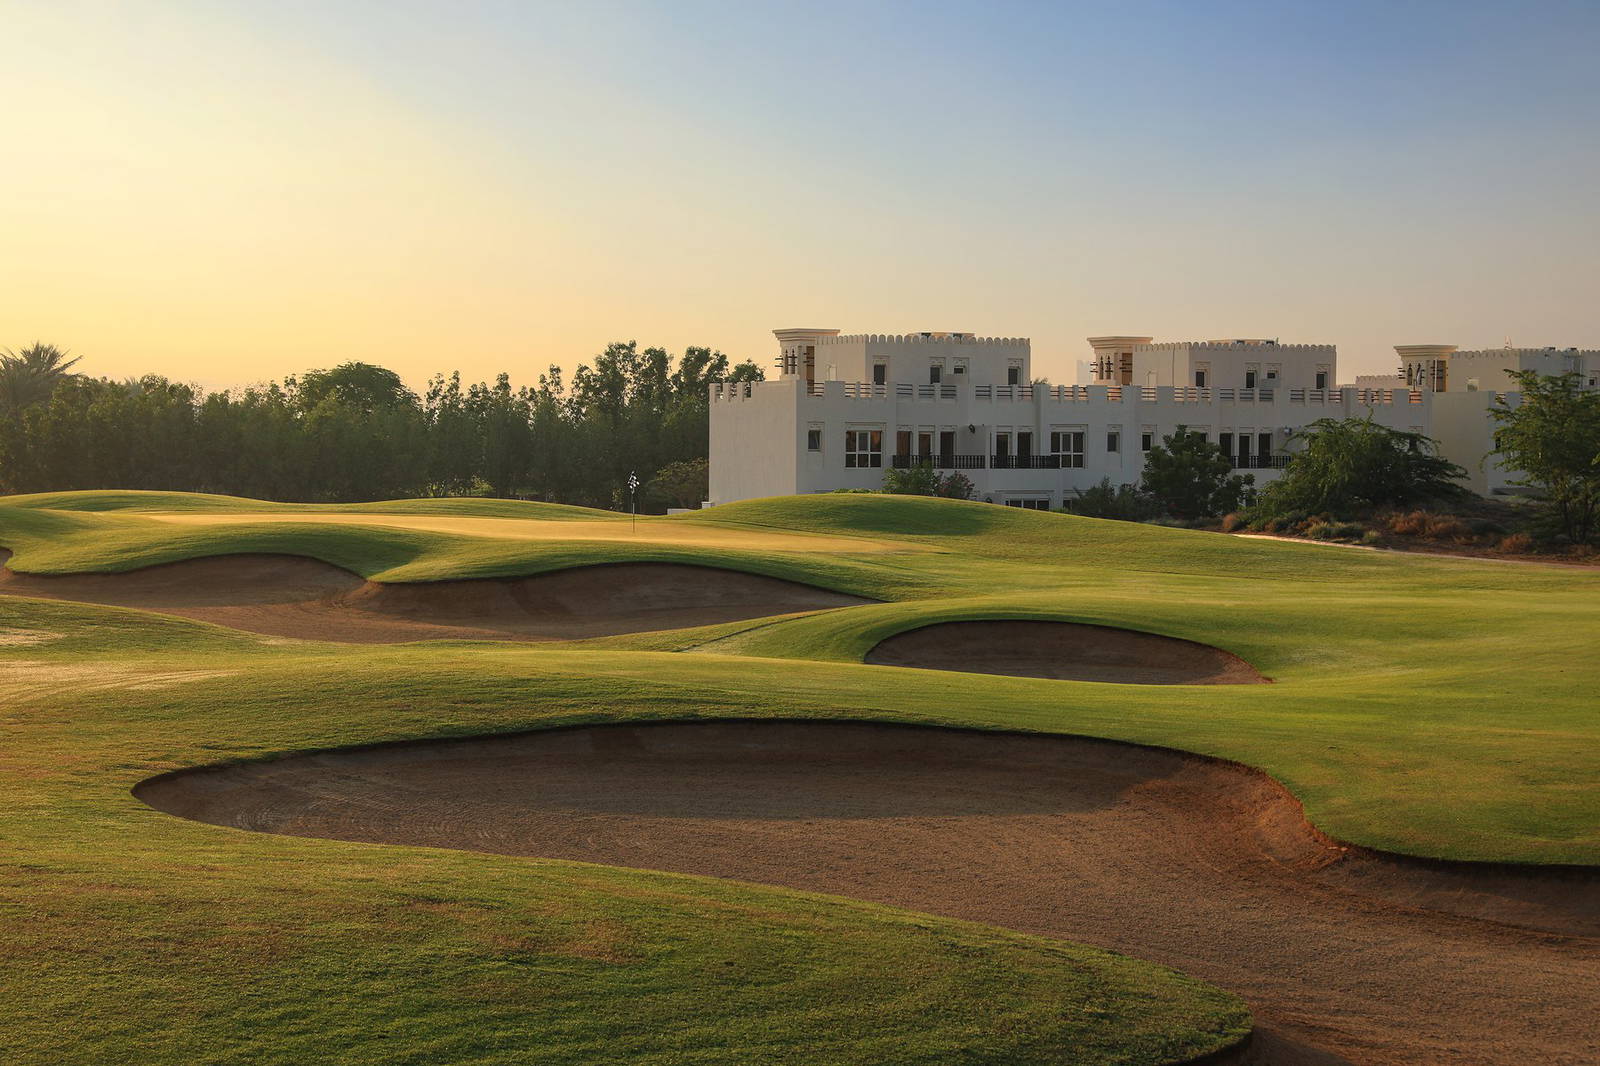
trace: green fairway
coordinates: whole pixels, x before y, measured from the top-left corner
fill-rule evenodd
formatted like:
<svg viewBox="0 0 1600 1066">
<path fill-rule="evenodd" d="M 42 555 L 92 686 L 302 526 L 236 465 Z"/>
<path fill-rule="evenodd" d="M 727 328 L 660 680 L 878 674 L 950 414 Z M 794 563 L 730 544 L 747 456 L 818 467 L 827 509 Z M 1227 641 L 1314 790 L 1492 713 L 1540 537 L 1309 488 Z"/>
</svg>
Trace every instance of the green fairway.
<svg viewBox="0 0 1600 1066">
<path fill-rule="evenodd" d="M 792 617 L 562 644 L 335 645 L 267 638 L 144 612 L 0 597 L 0 770 L 6 783 L 0 964 L 10 1009 L 0 1028 L 11 1061 L 366 1062 L 1168 1062 L 1221 1046 L 1246 1025 L 1238 1000 L 1154 966 L 1042 939 L 799 893 L 606 868 L 249 834 L 175 819 L 143 807 L 128 789 L 161 770 L 321 747 L 612 720 L 745 716 L 883 719 L 1085 734 L 1175 747 L 1247 762 L 1286 783 L 1327 833 L 1370 846 L 1435 857 L 1545 863 L 1600 863 L 1600 656 L 1600 573 L 1336 550 L 938 500 L 842 495 L 759 501 L 641 523 L 636 540 L 594 536 L 487 537 L 391 523 L 404 515 L 619 524 L 626 518 L 552 505 L 456 500 L 303 508 L 218 497 L 100 492 L 0 499 L 0 543 L 19 572 L 113 571 L 213 554 L 270 552 L 311 556 L 384 582 L 517 575 L 588 563 L 640 560 L 695 562 L 802 580 L 886 602 Z M 1206 687 L 1087 684 L 860 665 L 863 654 L 885 636 L 937 620 L 1041 617 L 1124 626 L 1215 644 L 1252 662 L 1274 684 Z M 260 521 L 178 524 L 150 514 L 250 514 Z M 771 547 L 777 534 L 830 537 L 827 552 Z"/>
</svg>

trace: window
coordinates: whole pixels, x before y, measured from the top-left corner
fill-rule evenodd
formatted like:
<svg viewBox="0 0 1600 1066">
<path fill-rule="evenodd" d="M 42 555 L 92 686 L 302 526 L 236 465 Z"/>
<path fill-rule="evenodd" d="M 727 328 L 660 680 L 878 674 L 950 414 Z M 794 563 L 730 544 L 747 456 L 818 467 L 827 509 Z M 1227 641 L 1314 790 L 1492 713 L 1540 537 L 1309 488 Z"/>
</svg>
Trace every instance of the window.
<svg viewBox="0 0 1600 1066">
<path fill-rule="evenodd" d="M 1083 468 L 1085 464 L 1084 459 L 1084 451 L 1085 431 L 1079 429 L 1051 431 L 1051 453 L 1059 457 L 1061 468 Z"/>
<path fill-rule="evenodd" d="M 1315 376 L 1315 388 L 1319 390 L 1323 390 L 1327 388 L 1328 372 L 1319 370 Z"/>
<path fill-rule="evenodd" d="M 954 375 L 959 376 L 963 376 L 967 373 L 968 367 L 967 360 L 957 360 L 953 366 L 952 370 Z"/>
<path fill-rule="evenodd" d="M 1207 379 L 1207 370 L 1200 369 L 1195 371 L 1194 376 L 1194 383 L 1196 387 L 1206 387 Z"/>
<path fill-rule="evenodd" d="M 807 432 L 807 450 L 810 452 L 820 452 L 822 449 L 822 430 L 819 428 L 810 428 Z"/>
<path fill-rule="evenodd" d="M 1141 432 L 1141 451 L 1146 453 L 1150 451 L 1154 444 L 1154 431 L 1146 429 Z"/>
<path fill-rule="evenodd" d="M 1230 432 L 1219 432 L 1218 437 L 1218 447 L 1221 452 L 1231 458 L 1233 454 L 1234 438 L 1234 434 Z"/>
<path fill-rule="evenodd" d="M 882 430 L 846 430 L 845 463 L 847 468 L 882 468 Z"/>
<path fill-rule="evenodd" d="M 886 384 L 886 376 L 887 368 L 885 364 L 881 363 L 873 364 L 872 375 L 872 383 L 876 385 L 882 385 Z"/>
<path fill-rule="evenodd" d="M 1107 431 L 1106 444 L 1106 449 L 1108 453 L 1120 453 L 1120 429 L 1112 429 Z"/>
<path fill-rule="evenodd" d="M 1006 506 L 1043 511 L 1049 511 L 1049 500 L 1044 498 L 1011 498 L 1004 501 Z"/>
<path fill-rule="evenodd" d="M 1021 370 L 1020 366 L 1009 366 L 1007 374 L 1007 384 L 1011 386 L 1015 386 L 1020 384 Z"/>
<path fill-rule="evenodd" d="M 937 384 L 941 383 L 942 379 L 943 366 L 942 362 L 935 362 L 930 364 L 929 371 L 929 384 Z"/>
<path fill-rule="evenodd" d="M 1257 386 L 1257 370 L 1246 370 L 1245 377 L 1245 389 L 1255 389 Z"/>
<path fill-rule="evenodd" d="M 994 454 L 997 459 L 1004 459 L 1009 458 L 1011 451 L 1011 435 L 1009 431 L 1000 431 L 995 434 L 994 447 Z"/>
</svg>

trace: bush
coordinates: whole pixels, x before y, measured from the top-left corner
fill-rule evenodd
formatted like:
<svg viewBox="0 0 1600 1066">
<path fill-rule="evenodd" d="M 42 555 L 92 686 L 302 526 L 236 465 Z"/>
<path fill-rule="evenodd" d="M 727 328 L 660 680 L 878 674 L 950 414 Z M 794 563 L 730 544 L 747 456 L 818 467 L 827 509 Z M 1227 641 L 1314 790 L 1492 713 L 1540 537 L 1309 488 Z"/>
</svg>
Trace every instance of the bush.
<svg viewBox="0 0 1600 1066">
<path fill-rule="evenodd" d="M 1064 499 L 1064 510 L 1080 516 L 1130 521 L 1143 521 L 1158 516 L 1161 511 L 1160 504 L 1134 486 L 1125 484 L 1114 488 L 1108 476 L 1098 484 L 1086 490 L 1078 490 Z"/>
<path fill-rule="evenodd" d="M 960 472 L 952 472 L 939 479 L 937 493 L 940 497 L 963 500 L 972 500 L 975 493 L 975 486 L 969 477 Z"/>
<path fill-rule="evenodd" d="M 931 463 L 919 463 L 903 468 L 890 468 L 884 472 L 882 483 L 883 491 L 890 494 L 932 496 L 937 495 L 940 478 Z"/>
<path fill-rule="evenodd" d="M 1530 553 L 1534 550 L 1535 544 L 1534 538 L 1526 532 L 1518 532 L 1503 537 L 1499 542 L 1497 548 L 1500 552 L 1511 554 L 1525 554 Z"/>
<path fill-rule="evenodd" d="M 1379 545 L 1382 541 L 1382 535 L 1377 529 L 1367 529 L 1362 535 L 1360 539 L 1361 544 L 1370 546 Z"/>
<path fill-rule="evenodd" d="M 1365 527 L 1356 522 L 1342 522 L 1327 520 L 1316 520 L 1306 530 L 1306 535 L 1313 539 L 1327 541 L 1343 541 L 1361 539 L 1366 532 Z"/>
<path fill-rule="evenodd" d="M 1229 533 L 1235 532 L 1246 525 L 1245 520 L 1243 516 L 1237 512 L 1231 512 L 1223 517 L 1221 525 L 1222 532 Z"/>
<path fill-rule="evenodd" d="M 1419 510 L 1407 513 L 1390 515 L 1387 520 L 1387 525 L 1391 533 L 1400 536 L 1419 537 L 1425 535 L 1429 518 L 1428 512 Z"/>
</svg>

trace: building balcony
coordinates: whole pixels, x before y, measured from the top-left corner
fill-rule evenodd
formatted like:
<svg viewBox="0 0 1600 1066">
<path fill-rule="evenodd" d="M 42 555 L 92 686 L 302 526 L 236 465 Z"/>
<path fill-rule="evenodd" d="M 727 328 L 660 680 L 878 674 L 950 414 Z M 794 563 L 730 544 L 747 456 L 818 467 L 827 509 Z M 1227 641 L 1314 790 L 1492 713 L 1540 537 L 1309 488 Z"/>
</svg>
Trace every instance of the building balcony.
<svg viewBox="0 0 1600 1066">
<path fill-rule="evenodd" d="M 994 469 L 1060 469 L 1062 465 L 1062 457 L 1058 455 L 1035 455 L 1029 456 L 993 455 L 989 466 Z"/>
<path fill-rule="evenodd" d="M 1231 457 L 1234 469 L 1284 469 L 1289 465 L 1291 457 L 1287 455 L 1242 455 Z"/>
<path fill-rule="evenodd" d="M 919 455 L 899 454 L 890 456 L 890 465 L 897 469 L 906 469 L 925 465 L 937 470 L 953 470 L 984 469 L 986 464 L 984 455 L 943 453 Z"/>
</svg>

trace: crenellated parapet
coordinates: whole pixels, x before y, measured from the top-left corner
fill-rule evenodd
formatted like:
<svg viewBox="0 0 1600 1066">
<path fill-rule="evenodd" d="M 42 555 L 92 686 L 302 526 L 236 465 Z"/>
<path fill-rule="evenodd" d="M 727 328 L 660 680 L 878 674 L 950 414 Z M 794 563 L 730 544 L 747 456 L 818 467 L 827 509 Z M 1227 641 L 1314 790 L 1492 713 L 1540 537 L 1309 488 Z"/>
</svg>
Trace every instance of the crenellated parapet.
<svg viewBox="0 0 1600 1066">
<path fill-rule="evenodd" d="M 1235 352 L 1252 351 L 1327 352 L 1333 350 L 1336 346 L 1325 344 L 1285 343 L 1269 340 L 1232 341 L 1227 340 L 1210 340 L 1212 341 L 1144 343 L 1136 346 L 1139 351 Z"/>
<path fill-rule="evenodd" d="M 817 345 L 850 344 L 950 344 L 1017 347 L 1030 345 L 1030 339 L 1017 337 L 980 337 L 973 334 L 949 332 L 898 334 L 859 334 L 822 337 L 817 340 Z"/>
</svg>

